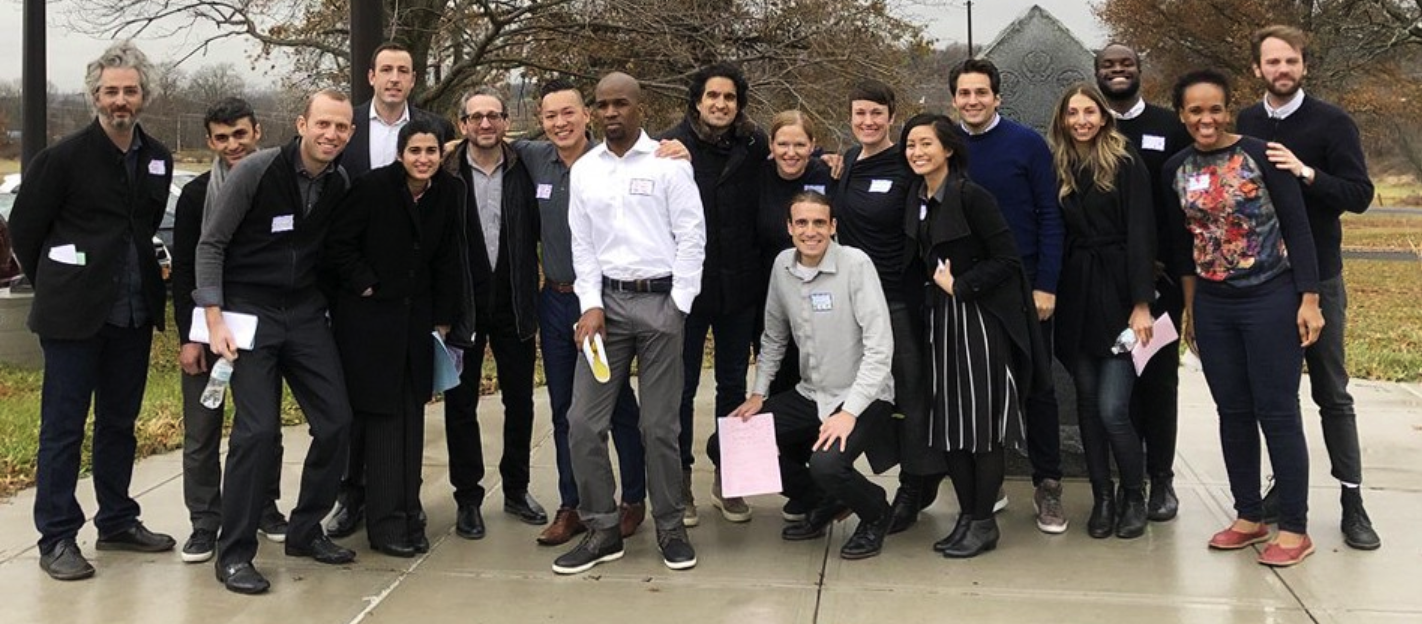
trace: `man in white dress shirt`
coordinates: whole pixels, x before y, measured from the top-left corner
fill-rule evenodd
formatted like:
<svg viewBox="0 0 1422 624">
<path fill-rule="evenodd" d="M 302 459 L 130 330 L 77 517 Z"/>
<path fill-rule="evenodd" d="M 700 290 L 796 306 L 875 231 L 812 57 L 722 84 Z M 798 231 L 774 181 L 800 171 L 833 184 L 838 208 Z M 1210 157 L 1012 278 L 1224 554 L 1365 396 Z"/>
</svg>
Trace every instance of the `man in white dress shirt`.
<svg viewBox="0 0 1422 624">
<path fill-rule="evenodd" d="M 689 162 L 655 158 L 658 143 L 642 132 L 641 86 L 631 76 L 615 72 L 602 79 L 595 92 L 595 118 L 604 131 L 605 141 L 576 162 L 571 171 L 569 216 L 576 290 L 582 312 L 573 337 L 579 345 L 601 338 L 611 378 L 599 383 L 586 359 L 577 365 L 569 422 L 569 440 L 579 497 L 579 515 L 589 530 L 577 547 L 555 560 L 553 570 L 560 574 L 576 574 L 624 555 L 614 483 L 606 438 L 618 391 L 629 374 L 634 354 L 638 360 L 642 434 L 645 445 L 648 482 L 659 546 L 665 566 L 678 571 L 696 566 L 696 556 L 682 523 L 679 401 L 683 378 L 681 363 L 684 319 L 698 293 L 705 251 L 705 228 L 701 201 Z"/>
</svg>

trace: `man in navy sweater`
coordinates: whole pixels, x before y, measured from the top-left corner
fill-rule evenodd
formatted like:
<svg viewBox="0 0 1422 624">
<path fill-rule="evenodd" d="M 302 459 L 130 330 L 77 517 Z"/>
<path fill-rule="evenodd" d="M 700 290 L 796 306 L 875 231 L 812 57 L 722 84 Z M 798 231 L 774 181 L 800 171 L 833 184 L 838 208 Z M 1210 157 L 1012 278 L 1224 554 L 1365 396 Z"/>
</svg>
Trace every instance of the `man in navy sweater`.
<svg viewBox="0 0 1422 624">
<path fill-rule="evenodd" d="M 1251 41 L 1255 75 L 1265 82 L 1266 98 L 1239 114 L 1237 131 L 1269 141 L 1268 158 L 1277 168 L 1288 171 L 1300 180 L 1318 258 L 1320 302 L 1326 325 L 1318 341 L 1305 350 L 1313 399 L 1319 407 L 1325 443 L 1330 457 L 1333 476 L 1341 482 L 1342 528 L 1346 544 L 1356 549 L 1373 550 L 1382 545 L 1363 506 L 1360 487 L 1362 479 L 1361 456 L 1352 397 L 1348 393 L 1344 333 L 1346 326 L 1346 294 L 1342 272 L 1340 216 L 1345 212 L 1363 213 L 1369 206 L 1375 189 L 1368 175 L 1356 123 L 1341 109 L 1304 93 L 1300 86 L 1307 73 L 1307 36 L 1297 28 L 1274 25 L 1257 31 Z M 1271 493 L 1265 497 L 1265 519 L 1278 517 Z"/>
<path fill-rule="evenodd" d="M 1164 200 L 1160 180 L 1162 166 L 1172 155 L 1190 145 L 1191 138 L 1175 112 L 1146 102 L 1139 94 L 1141 66 L 1139 55 L 1132 48 L 1119 44 L 1108 44 L 1095 56 L 1095 69 L 1098 87 L 1106 97 L 1121 133 L 1129 139 L 1147 167 L 1152 186 L 1157 227 L 1156 291 L 1159 295 L 1152 307 L 1152 315 L 1168 314 L 1179 332 L 1184 305 L 1181 285 L 1172 277 L 1181 273 L 1164 266 L 1173 259 L 1169 211 L 1180 209 Z M 1164 349 L 1153 358 L 1136 381 L 1131 402 L 1131 416 L 1137 430 L 1141 432 L 1146 452 L 1146 470 L 1150 480 L 1150 496 L 1147 507 L 1149 520 L 1160 522 L 1174 519 L 1178 510 L 1178 500 L 1173 489 L 1173 462 L 1175 454 L 1178 422 L 1178 390 L 1180 355 L 1178 349 Z"/>
<path fill-rule="evenodd" d="M 1044 139 L 1029 128 L 998 115 L 1001 81 L 997 67 L 985 59 L 968 59 L 950 72 L 950 87 L 969 151 L 969 176 L 993 194 L 1014 235 L 1030 283 L 1044 338 L 1050 342 L 1056 290 L 1063 251 L 1064 227 L 1056 194 L 1057 185 L 1050 151 Z M 1061 503 L 1060 435 L 1056 396 L 1050 385 L 1044 390 L 1027 396 L 1024 427 L 1033 474 L 1038 528 L 1053 535 L 1065 532 L 1068 526 Z"/>
</svg>

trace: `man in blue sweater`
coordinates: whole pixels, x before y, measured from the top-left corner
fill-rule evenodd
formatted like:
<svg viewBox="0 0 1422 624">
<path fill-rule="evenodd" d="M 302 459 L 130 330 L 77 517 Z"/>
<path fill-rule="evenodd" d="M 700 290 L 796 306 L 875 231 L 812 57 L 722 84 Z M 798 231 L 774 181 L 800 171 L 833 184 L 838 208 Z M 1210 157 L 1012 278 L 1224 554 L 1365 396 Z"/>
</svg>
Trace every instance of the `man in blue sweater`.
<svg viewBox="0 0 1422 624">
<path fill-rule="evenodd" d="M 1238 132 L 1269 141 L 1268 159 L 1279 169 L 1288 171 L 1300 180 L 1318 258 L 1320 303 L 1326 326 L 1317 342 L 1305 349 L 1313 400 L 1319 406 L 1324 440 L 1330 457 L 1333 476 L 1341 482 L 1342 528 L 1346 544 L 1356 549 L 1373 550 L 1382 545 L 1363 506 L 1360 486 L 1362 479 L 1361 455 L 1352 396 L 1347 391 L 1348 378 L 1344 345 L 1346 322 L 1346 294 L 1342 272 L 1340 216 L 1345 212 L 1363 213 L 1368 208 L 1375 190 L 1368 174 L 1357 126 L 1343 110 L 1304 93 L 1300 86 L 1307 73 L 1307 36 L 1295 27 L 1274 25 L 1258 30 L 1252 39 L 1254 74 L 1265 82 L 1266 92 L 1263 101 L 1239 113 Z M 1265 518 L 1278 518 L 1272 491 L 1265 499 Z"/>
<path fill-rule="evenodd" d="M 1064 227 L 1056 194 L 1056 183 L 1051 154 L 1045 140 L 1029 128 L 998 115 L 1001 81 L 997 67 L 985 59 L 968 59 L 949 73 L 950 87 L 969 151 L 969 176 L 993 194 L 1014 235 L 1030 283 L 1044 338 L 1051 341 L 1055 296 L 1063 250 Z M 1053 534 L 1065 533 L 1068 524 L 1061 503 L 1060 431 L 1055 393 L 1048 384 L 1047 389 L 1027 396 L 1024 428 L 1036 491 L 1034 497 L 1039 530 Z"/>
</svg>

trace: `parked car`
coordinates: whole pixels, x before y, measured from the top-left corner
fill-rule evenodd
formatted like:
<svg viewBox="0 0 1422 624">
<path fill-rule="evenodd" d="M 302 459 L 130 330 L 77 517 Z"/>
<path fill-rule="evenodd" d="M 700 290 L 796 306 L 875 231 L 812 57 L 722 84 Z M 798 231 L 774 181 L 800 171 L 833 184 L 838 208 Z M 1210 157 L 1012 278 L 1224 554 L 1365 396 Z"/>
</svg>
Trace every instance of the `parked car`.
<svg viewBox="0 0 1422 624">
<path fill-rule="evenodd" d="M 180 196 L 183 187 L 202 173 L 174 168 L 173 176 L 164 216 L 157 231 L 157 235 L 167 247 L 173 246 L 173 232 L 176 210 L 176 203 Z"/>
</svg>

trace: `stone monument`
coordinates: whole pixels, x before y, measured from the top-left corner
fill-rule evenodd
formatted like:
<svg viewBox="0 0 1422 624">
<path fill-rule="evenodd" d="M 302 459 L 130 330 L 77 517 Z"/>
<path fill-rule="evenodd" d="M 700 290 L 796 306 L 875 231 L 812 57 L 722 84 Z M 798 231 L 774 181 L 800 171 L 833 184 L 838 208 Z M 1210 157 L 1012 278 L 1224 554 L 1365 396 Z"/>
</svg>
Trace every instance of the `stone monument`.
<svg viewBox="0 0 1422 624">
<path fill-rule="evenodd" d="M 1080 82 L 1093 82 L 1094 54 L 1064 25 L 1046 10 L 1034 5 L 1003 30 L 979 56 L 995 63 L 1001 74 L 1001 114 L 1045 134 L 1057 100 L 1067 87 Z"/>
</svg>

